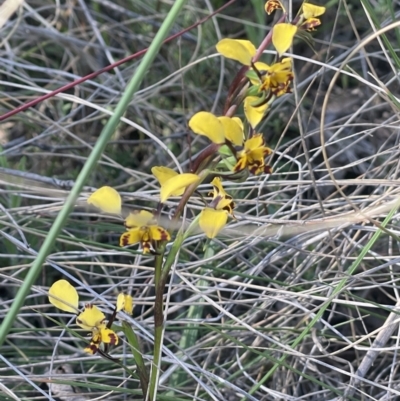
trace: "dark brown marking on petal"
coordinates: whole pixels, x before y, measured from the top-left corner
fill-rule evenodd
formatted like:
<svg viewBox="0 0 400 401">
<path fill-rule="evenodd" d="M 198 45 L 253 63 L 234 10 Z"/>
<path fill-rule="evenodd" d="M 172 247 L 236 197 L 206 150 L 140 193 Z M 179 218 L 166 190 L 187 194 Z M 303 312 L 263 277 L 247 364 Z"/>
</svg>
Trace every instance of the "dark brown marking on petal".
<svg viewBox="0 0 400 401">
<path fill-rule="evenodd" d="M 141 244 L 142 250 L 144 254 L 149 253 L 150 253 L 151 249 L 151 244 L 148 240 L 146 243 L 146 241 L 142 241 Z"/>
<path fill-rule="evenodd" d="M 277 1 L 270 0 L 266 2 L 265 9 L 268 15 L 270 15 L 273 11 L 277 9 L 281 9 L 282 8 L 280 3 Z"/>
<path fill-rule="evenodd" d="M 129 233 L 125 233 L 121 235 L 120 240 L 120 246 L 127 246 L 129 243 Z"/>
<path fill-rule="evenodd" d="M 301 28 L 305 29 L 309 31 L 314 31 L 317 26 L 321 25 L 321 21 L 317 18 L 310 18 L 310 19 L 305 21 L 301 26 Z"/>
<path fill-rule="evenodd" d="M 230 204 L 225 206 L 222 210 L 228 211 L 229 214 L 233 214 L 233 209 L 235 208 L 235 204 L 236 203 L 232 202 Z"/>
<path fill-rule="evenodd" d="M 118 338 L 116 334 L 114 333 L 108 333 L 108 335 L 110 339 L 110 344 L 114 345 L 118 344 Z"/>
<path fill-rule="evenodd" d="M 261 172 L 260 169 L 260 165 L 261 167 L 260 163 L 255 163 L 250 166 L 249 165 L 249 170 L 253 175 L 257 175 Z"/>
<path fill-rule="evenodd" d="M 170 236 L 168 232 L 164 229 L 160 227 L 158 227 L 158 230 L 160 234 L 161 238 L 161 240 L 166 241 L 170 239 Z"/>
<path fill-rule="evenodd" d="M 264 173 L 268 174 L 272 174 L 273 171 L 271 166 L 267 165 L 265 165 L 264 168 Z"/>
<path fill-rule="evenodd" d="M 97 352 L 99 348 L 98 347 L 95 343 L 91 342 L 87 347 L 84 348 L 85 352 L 87 352 L 93 355 Z"/>
</svg>

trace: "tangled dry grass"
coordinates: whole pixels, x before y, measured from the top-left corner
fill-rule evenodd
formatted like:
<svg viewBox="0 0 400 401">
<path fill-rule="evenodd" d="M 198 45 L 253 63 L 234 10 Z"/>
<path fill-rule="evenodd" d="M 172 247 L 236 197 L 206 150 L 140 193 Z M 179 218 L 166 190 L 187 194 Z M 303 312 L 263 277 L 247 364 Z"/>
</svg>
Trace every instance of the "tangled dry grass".
<svg viewBox="0 0 400 401">
<path fill-rule="evenodd" d="M 203 259 L 203 236 L 197 233 L 184 243 L 171 275 L 166 298 L 163 370 L 160 379 L 160 399 L 190 400 L 394 400 L 400 397 L 400 375 L 398 367 L 400 297 L 397 284 L 400 272 L 399 231 L 399 92 L 398 35 L 399 23 L 379 33 L 399 17 L 399 1 L 387 9 L 383 1 L 332 2 L 322 28 L 316 36 L 315 53 L 304 43 L 295 45 L 296 77 L 293 95 L 285 96 L 269 115 L 262 130 L 275 153 L 271 159 L 275 173 L 226 186 L 237 202 L 237 221 L 232 221 L 213 247 L 213 256 Z M 110 311 L 116 295 L 121 289 L 135 296 L 135 312 L 131 322 L 142 342 L 146 363 L 151 362 L 154 291 L 152 260 L 117 245 L 122 223 L 89 211 L 84 200 L 94 188 L 110 184 L 124 195 L 125 208 L 155 207 L 159 190 L 149 168 L 156 163 L 187 170 L 190 158 L 200 150 L 203 138 L 188 139 L 187 119 L 198 109 L 221 110 L 229 79 L 238 67 L 217 57 L 213 46 L 221 35 L 244 36 L 248 26 L 266 30 L 254 23 L 252 6 L 239 4 L 163 48 L 92 176 L 17 320 L 0 354 L 0 400 L 42 399 L 67 401 L 140 399 L 138 380 L 101 357 L 82 354 L 82 340 L 72 333 L 73 320 L 50 307 L 46 293 L 52 281 L 65 276 L 76 282 L 82 298 L 107 305 Z M 67 194 L 138 63 L 133 61 L 0 123 L 0 318 L 4 317 Z M 132 2 L 100 0 L 33 1 L 26 2 L 1 28 L 1 114 L 29 100 L 148 46 L 169 7 L 169 2 Z M 176 31 L 212 11 L 218 2 L 189 1 Z M 130 348 L 123 342 L 111 355 L 134 369 Z M 203 204 L 199 194 L 187 210 L 186 220 Z M 200 187 L 206 197 L 210 185 Z"/>
</svg>

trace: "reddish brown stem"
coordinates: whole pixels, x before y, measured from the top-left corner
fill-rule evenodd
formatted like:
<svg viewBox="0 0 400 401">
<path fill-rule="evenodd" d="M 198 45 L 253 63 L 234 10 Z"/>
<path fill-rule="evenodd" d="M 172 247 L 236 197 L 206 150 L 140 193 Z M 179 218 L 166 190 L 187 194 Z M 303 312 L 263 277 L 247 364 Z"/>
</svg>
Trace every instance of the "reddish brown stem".
<svg viewBox="0 0 400 401">
<path fill-rule="evenodd" d="M 217 151 L 220 146 L 220 145 L 213 143 L 209 145 L 204 149 L 200 153 L 197 157 L 193 162 L 191 172 L 195 174 L 197 174 L 199 169 L 201 165 L 204 161 L 205 160 L 211 156 Z"/>
<path fill-rule="evenodd" d="M 228 94 L 227 100 L 224 107 L 224 115 L 231 117 L 235 114 L 238 105 L 233 105 L 232 102 L 234 100 L 232 94 L 239 92 L 246 81 L 243 79 L 245 74 L 249 68 L 249 66 L 243 66 L 238 72 L 231 84 L 229 89 Z M 259 60 L 263 52 L 272 41 L 272 35 L 273 29 L 271 29 L 258 48 L 255 55 L 252 60 L 253 64 Z M 287 15 L 284 13 L 277 23 L 281 23 L 285 21 Z"/>
</svg>

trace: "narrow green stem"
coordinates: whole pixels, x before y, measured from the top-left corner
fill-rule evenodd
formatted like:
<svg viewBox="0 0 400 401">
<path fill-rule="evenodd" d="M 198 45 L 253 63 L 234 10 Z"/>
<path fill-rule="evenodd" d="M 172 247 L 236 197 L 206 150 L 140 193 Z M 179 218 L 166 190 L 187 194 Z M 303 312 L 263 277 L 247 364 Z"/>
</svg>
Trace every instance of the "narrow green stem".
<svg viewBox="0 0 400 401">
<path fill-rule="evenodd" d="M 136 363 L 140 381 L 142 391 L 143 395 L 143 399 L 145 400 L 147 395 L 149 380 L 149 376 L 143 358 L 139 340 L 138 339 L 135 332 L 132 328 L 127 322 L 123 321 L 122 326 L 124 333 L 131 347 L 132 353 Z"/>
<path fill-rule="evenodd" d="M 163 309 L 164 304 L 163 299 L 165 284 L 162 278 L 162 266 L 164 254 L 164 248 L 155 259 L 155 274 L 154 278 L 155 286 L 154 320 L 154 338 L 153 361 L 150 373 L 149 396 L 149 401 L 155 401 L 156 399 L 158 383 L 158 379 L 161 366 L 160 365 L 161 361 L 163 337 L 163 328 L 164 324 Z"/>
<path fill-rule="evenodd" d="M 70 213 L 71 212 L 80 193 L 89 176 L 93 171 L 108 142 L 118 125 L 121 118 L 132 100 L 134 93 L 138 90 L 145 75 L 148 71 L 164 40 L 180 12 L 187 0 L 176 0 L 156 35 L 150 46 L 148 51 L 144 56 L 133 77 L 127 87 L 112 116 L 103 129 L 87 161 L 81 171 L 62 209 L 55 220 L 36 258 L 28 272 L 26 277 L 0 327 L 0 346 L 3 344 L 29 292 L 31 287 L 39 275 L 42 267 Z"/>
</svg>

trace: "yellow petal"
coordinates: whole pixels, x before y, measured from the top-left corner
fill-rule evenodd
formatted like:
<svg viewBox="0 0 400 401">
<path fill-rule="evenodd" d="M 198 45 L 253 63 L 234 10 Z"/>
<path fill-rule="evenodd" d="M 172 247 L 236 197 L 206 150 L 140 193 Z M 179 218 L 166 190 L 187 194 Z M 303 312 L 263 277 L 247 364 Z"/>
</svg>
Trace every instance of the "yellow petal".
<svg viewBox="0 0 400 401">
<path fill-rule="evenodd" d="M 146 226 L 150 222 L 154 219 L 154 217 L 153 213 L 143 210 L 132 212 L 126 217 L 125 222 L 125 226 L 129 228 Z"/>
<path fill-rule="evenodd" d="M 236 119 L 224 116 L 222 116 L 217 119 L 222 123 L 224 130 L 225 138 L 232 142 L 233 144 L 238 146 L 242 145 L 243 141 L 243 125 L 240 119 L 236 117 Z M 240 124 L 236 121 L 239 120 Z"/>
<path fill-rule="evenodd" d="M 220 230 L 226 225 L 228 217 L 228 212 L 224 210 L 217 210 L 209 208 L 205 208 L 201 213 L 199 219 L 199 225 L 201 229 L 206 235 L 209 238 L 215 238 Z"/>
<path fill-rule="evenodd" d="M 281 55 L 289 49 L 292 44 L 295 33 L 296 35 L 297 28 L 296 26 L 288 23 L 279 23 L 274 26 L 272 36 L 272 42 L 279 55 Z"/>
<path fill-rule="evenodd" d="M 249 96 L 245 98 L 244 103 L 244 109 L 245 115 L 248 121 L 253 129 L 260 123 L 264 116 L 268 108 L 268 104 L 267 103 L 263 105 L 256 107 L 252 106 L 252 103 L 256 102 L 260 99 L 259 98 L 254 96 Z"/>
<path fill-rule="evenodd" d="M 121 214 L 121 206 L 122 202 L 119 194 L 113 187 L 105 186 L 100 188 L 90 195 L 88 199 L 87 198 L 87 203 L 92 205 L 98 208 L 102 211 L 106 213 Z"/>
<path fill-rule="evenodd" d="M 211 113 L 202 111 L 197 113 L 191 118 L 189 122 L 189 126 L 194 133 L 208 137 L 213 143 L 220 144 L 225 142 L 224 130 L 223 126 L 216 116 Z"/>
<path fill-rule="evenodd" d="M 159 226 L 154 225 L 149 227 L 151 240 L 156 241 L 169 241 L 171 238 L 169 233 L 163 228 Z"/>
<path fill-rule="evenodd" d="M 305 19 L 314 18 L 319 16 L 325 13 L 326 9 L 325 7 L 315 5 L 308 3 L 303 3 L 302 9 L 303 13 Z"/>
<path fill-rule="evenodd" d="M 265 63 L 261 62 L 257 62 L 254 64 L 258 71 L 262 74 L 264 74 L 270 70 L 271 66 Z"/>
<path fill-rule="evenodd" d="M 130 295 L 125 295 L 125 298 L 124 311 L 129 314 L 132 315 L 133 309 L 133 297 Z"/>
<path fill-rule="evenodd" d="M 242 64 L 250 66 L 252 59 L 256 53 L 256 49 L 254 45 L 250 41 L 246 40 L 241 40 L 225 38 L 218 42 L 216 46 L 217 51 L 225 57 L 231 59 L 238 61 Z"/>
<path fill-rule="evenodd" d="M 223 196 L 227 194 L 226 193 L 222 185 L 221 179 L 220 177 L 216 177 L 211 181 L 211 185 L 214 186 L 214 198 L 220 194 Z"/>
<path fill-rule="evenodd" d="M 244 126 L 242 120 L 238 117 L 232 117 L 232 120 L 236 122 L 240 127 L 243 132 L 244 130 Z"/>
<path fill-rule="evenodd" d="M 245 149 L 247 152 L 255 150 L 259 148 L 263 147 L 264 143 L 264 139 L 262 134 L 257 134 L 253 136 L 250 139 L 246 140 L 245 145 Z"/>
<path fill-rule="evenodd" d="M 120 240 L 120 246 L 123 247 L 123 246 L 132 245 L 141 241 L 141 230 L 140 226 L 135 228 L 131 229 L 121 235 Z"/>
<path fill-rule="evenodd" d="M 76 290 L 68 281 L 64 280 L 58 280 L 50 287 L 49 292 L 49 302 L 59 309 L 67 312 L 76 313 L 78 312 L 79 297 Z"/>
<path fill-rule="evenodd" d="M 99 329 L 105 327 L 105 322 L 104 324 L 105 317 L 104 313 L 99 310 L 96 305 L 86 304 L 84 311 L 80 313 L 77 317 L 76 321 L 77 325 L 86 330 L 90 331 L 96 328 Z"/>
<path fill-rule="evenodd" d="M 124 308 L 125 304 L 125 294 L 123 293 L 119 293 L 117 299 L 116 305 L 116 309 L 118 312 L 120 311 Z"/>
<path fill-rule="evenodd" d="M 184 173 L 172 178 L 167 181 L 162 185 L 160 193 L 160 201 L 163 203 L 171 196 L 181 190 L 198 181 L 200 179 L 197 175 L 189 173 Z"/>
<path fill-rule="evenodd" d="M 234 167 L 233 171 L 238 172 L 244 170 L 247 166 L 247 156 L 244 150 L 239 155 L 238 161 Z"/>
<path fill-rule="evenodd" d="M 153 175 L 155 176 L 160 184 L 161 185 L 163 185 L 166 181 L 175 176 L 179 174 L 175 171 L 167 167 L 161 166 L 153 166 L 151 170 Z"/>
</svg>

